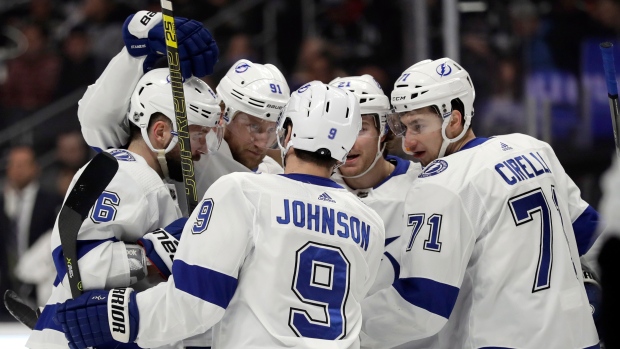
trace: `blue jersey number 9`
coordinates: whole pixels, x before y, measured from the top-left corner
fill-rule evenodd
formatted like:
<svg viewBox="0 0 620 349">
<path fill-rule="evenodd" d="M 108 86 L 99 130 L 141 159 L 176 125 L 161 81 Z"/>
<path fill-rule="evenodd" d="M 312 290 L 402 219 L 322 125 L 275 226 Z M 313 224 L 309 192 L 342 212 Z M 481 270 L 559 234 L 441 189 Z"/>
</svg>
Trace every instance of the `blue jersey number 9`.
<svg viewBox="0 0 620 349">
<path fill-rule="evenodd" d="M 200 234 L 204 232 L 208 227 L 211 216 L 213 209 L 214 204 L 213 200 L 209 198 L 202 202 L 200 207 L 197 212 L 196 220 L 192 226 L 192 234 Z"/>
<path fill-rule="evenodd" d="M 313 309 L 312 314 L 322 313 L 321 316 L 311 316 L 309 312 L 305 310 L 291 307 L 289 313 L 289 326 L 297 336 L 329 340 L 342 339 L 346 334 L 346 325 L 345 304 L 349 293 L 350 277 L 350 264 L 341 249 L 337 247 L 309 242 L 297 251 L 295 270 L 292 289 L 301 302 L 318 309 Z"/>
</svg>

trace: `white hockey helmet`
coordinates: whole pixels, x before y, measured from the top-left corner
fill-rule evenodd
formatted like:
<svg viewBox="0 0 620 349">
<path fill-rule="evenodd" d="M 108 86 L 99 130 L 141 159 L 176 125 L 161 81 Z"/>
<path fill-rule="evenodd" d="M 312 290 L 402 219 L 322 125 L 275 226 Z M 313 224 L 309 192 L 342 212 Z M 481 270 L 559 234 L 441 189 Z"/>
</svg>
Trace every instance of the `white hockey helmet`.
<svg viewBox="0 0 620 349">
<path fill-rule="evenodd" d="M 464 136 L 469 127 L 474 113 L 473 104 L 475 97 L 475 89 L 467 71 L 449 57 L 435 60 L 424 60 L 413 65 L 404 71 L 394 84 L 394 89 L 391 94 L 391 102 L 395 112 L 388 117 L 388 122 L 393 132 L 398 136 L 403 136 L 406 130 L 400 121 L 400 117 L 407 112 L 421 108 L 431 106 L 437 110 L 443 120 L 442 131 L 443 142 L 438 157 L 443 157 L 446 149 L 449 144 L 457 141 Z M 464 110 L 463 117 L 465 121 L 463 131 L 457 137 L 450 139 L 446 136 L 445 131 L 449 121 L 452 110 L 451 103 L 453 99 L 458 99 L 462 102 Z"/>
<path fill-rule="evenodd" d="M 361 76 L 353 76 L 341 78 L 339 77 L 331 81 L 328 85 L 345 89 L 353 93 L 359 102 L 361 115 L 373 115 L 375 120 L 375 124 L 379 132 L 379 136 L 377 139 L 377 153 L 374 160 L 368 168 L 360 174 L 353 176 L 342 176 L 346 178 L 357 178 L 363 176 L 371 170 L 382 156 L 385 145 L 382 148 L 381 144 L 382 136 L 386 134 L 388 130 L 386 125 L 387 121 L 387 116 L 390 111 L 390 104 L 389 99 L 384 93 L 379 84 L 371 75 L 366 74 Z"/>
<path fill-rule="evenodd" d="M 274 66 L 270 64 L 258 64 L 242 58 L 232 66 L 216 88 L 218 94 L 222 99 L 226 106 L 224 117 L 225 123 L 230 123 L 238 111 L 269 121 L 276 122 L 280 111 L 288 101 L 290 92 L 288 85 L 282 73 Z"/>
<path fill-rule="evenodd" d="M 131 97 L 129 109 L 126 115 L 129 121 L 141 129 L 142 137 L 150 149 L 157 153 L 162 169 L 167 178 L 167 166 L 164 159 L 164 154 L 168 153 L 178 142 L 178 132 L 169 73 L 167 68 L 149 70 L 138 82 Z M 188 124 L 201 126 L 213 129 L 213 132 L 208 132 L 206 137 L 208 150 L 213 151 L 218 150 L 223 133 L 219 123 L 221 113 L 220 100 L 205 82 L 195 77 L 184 80 L 183 85 L 187 110 L 187 116 Z M 173 137 L 166 149 L 155 149 L 148 138 L 148 125 L 152 115 L 158 112 L 172 120 Z"/>
<path fill-rule="evenodd" d="M 389 99 L 384 93 L 377 81 L 370 75 L 366 74 L 361 76 L 338 77 L 330 82 L 328 85 L 345 89 L 353 93 L 356 97 L 360 105 L 360 111 L 361 115 L 373 114 L 377 116 L 375 121 L 381 137 L 387 131 L 386 124 L 387 116 L 390 111 L 390 104 Z"/>
<path fill-rule="evenodd" d="M 283 160 L 290 147 L 329 156 L 341 164 L 346 161 L 346 157 L 356 140 L 361 127 L 361 117 L 359 103 L 353 93 L 324 84 L 318 81 L 313 81 L 304 85 L 291 94 L 291 98 L 282 111 L 278 120 L 278 144 L 281 150 Z M 292 121 L 292 134 L 288 143 L 283 145 L 287 133 L 284 127 L 287 118 Z"/>
</svg>

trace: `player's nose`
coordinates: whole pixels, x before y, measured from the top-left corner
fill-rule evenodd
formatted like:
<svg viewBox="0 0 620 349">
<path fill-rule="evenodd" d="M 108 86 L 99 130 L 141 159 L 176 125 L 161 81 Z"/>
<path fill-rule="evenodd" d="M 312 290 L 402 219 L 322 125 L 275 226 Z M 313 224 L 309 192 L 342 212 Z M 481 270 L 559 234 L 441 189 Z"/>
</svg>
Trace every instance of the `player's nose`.
<svg viewBox="0 0 620 349">
<path fill-rule="evenodd" d="M 403 144 L 406 148 L 411 149 L 415 148 L 415 146 L 417 146 L 418 141 L 416 137 L 412 135 L 407 135 L 404 137 L 404 141 Z"/>
</svg>

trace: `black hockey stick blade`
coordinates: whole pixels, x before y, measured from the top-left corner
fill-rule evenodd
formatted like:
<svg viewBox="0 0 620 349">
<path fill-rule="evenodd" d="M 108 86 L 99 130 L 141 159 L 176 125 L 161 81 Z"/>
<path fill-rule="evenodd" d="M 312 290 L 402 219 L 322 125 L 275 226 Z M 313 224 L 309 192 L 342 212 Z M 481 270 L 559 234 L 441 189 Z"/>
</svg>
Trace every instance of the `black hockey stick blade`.
<svg viewBox="0 0 620 349">
<path fill-rule="evenodd" d="M 101 152 L 96 155 L 88 164 L 69 193 L 58 216 L 58 226 L 62 248 L 67 269 L 67 274 L 73 298 L 77 297 L 82 294 L 83 288 L 77 262 L 77 235 L 82 224 L 88 215 L 91 208 L 114 177 L 118 169 L 118 162 L 113 156 L 106 152 Z"/>
<path fill-rule="evenodd" d="M 6 308 L 13 317 L 21 323 L 25 325 L 30 329 L 34 329 L 37 321 L 40 314 L 38 311 L 33 309 L 22 300 L 17 294 L 17 293 L 11 290 L 7 290 L 4 294 L 4 304 Z"/>
</svg>

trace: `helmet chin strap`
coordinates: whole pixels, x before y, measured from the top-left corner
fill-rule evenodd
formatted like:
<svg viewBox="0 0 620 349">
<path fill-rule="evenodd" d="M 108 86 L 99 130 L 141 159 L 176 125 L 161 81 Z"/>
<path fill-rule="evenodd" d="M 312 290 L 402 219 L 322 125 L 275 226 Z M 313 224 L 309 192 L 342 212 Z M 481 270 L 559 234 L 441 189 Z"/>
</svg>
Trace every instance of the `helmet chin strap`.
<svg viewBox="0 0 620 349">
<path fill-rule="evenodd" d="M 449 139 L 446 134 L 446 129 L 451 118 L 452 117 L 447 117 L 444 121 L 442 125 L 442 130 L 441 130 L 443 141 L 437 158 L 441 158 L 445 156 L 445 153 L 449 144 L 454 143 L 458 141 L 463 138 L 469 127 L 470 122 L 467 118 L 463 129 L 459 135 L 454 138 Z"/>
<path fill-rule="evenodd" d="M 169 179 L 169 173 L 167 163 L 165 156 L 166 152 L 164 149 L 160 149 L 156 150 L 157 155 L 157 159 L 160 165 L 164 179 Z"/>
<path fill-rule="evenodd" d="M 372 163 L 365 171 L 360 174 L 353 176 L 344 176 L 341 172 L 341 177 L 344 178 L 350 178 L 352 179 L 359 178 L 365 175 L 375 166 L 379 159 L 380 158 L 382 157 L 386 144 L 383 144 L 383 146 L 380 145 L 381 141 L 381 137 L 379 137 L 378 140 L 378 147 L 379 151 L 377 153 L 373 162 Z"/>
</svg>

